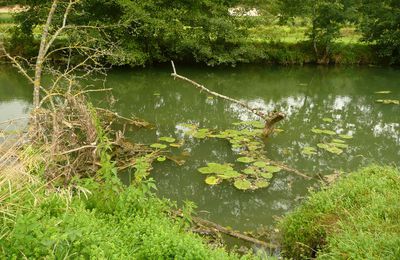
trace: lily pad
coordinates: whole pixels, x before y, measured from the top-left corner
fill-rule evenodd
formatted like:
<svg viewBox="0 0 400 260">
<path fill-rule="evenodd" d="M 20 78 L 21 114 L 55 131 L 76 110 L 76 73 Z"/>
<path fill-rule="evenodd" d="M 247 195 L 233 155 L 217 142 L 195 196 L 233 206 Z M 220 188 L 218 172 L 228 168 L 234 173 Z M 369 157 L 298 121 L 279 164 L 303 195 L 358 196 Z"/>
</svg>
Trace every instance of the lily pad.
<svg viewBox="0 0 400 260">
<path fill-rule="evenodd" d="M 211 134 L 210 130 L 205 128 L 201 128 L 203 129 L 198 129 L 193 135 L 193 137 L 200 139 L 203 139 L 207 137 Z"/>
<path fill-rule="evenodd" d="M 255 166 L 261 168 L 265 168 L 268 164 L 266 162 L 262 161 L 257 161 L 252 164 Z"/>
<path fill-rule="evenodd" d="M 249 168 L 244 169 L 242 172 L 248 175 L 252 175 L 257 174 L 257 170 L 256 169 L 252 167 L 247 167 Z"/>
<path fill-rule="evenodd" d="M 329 118 L 324 118 L 322 119 L 324 122 L 328 122 L 329 123 L 333 122 L 333 119 Z"/>
<path fill-rule="evenodd" d="M 353 137 L 349 135 L 344 134 L 340 134 L 339 137 L 345 139 L 352 139 Z"/>
<path fill-rule="evenodd" d="M 333 142 L 329 144 L 333 146 L 335 147 L 342 148 L 348 148 L 348 145 L 343 143 L 339 143 Z"/>
<path fill-rule="evenodd" d="M 166 157 L 164 156 L 159 156 L 158 158 L 157 156 L 157 161 L 162 162 L 166 160 Z"/>
<path fill-rule="evenodd" d="M 313 147 L 309 147 L 307 146 L 303 148 L 301 152 L 304 154 L 309 155 L 313 155 L 317 153 L 316 150 L 317 149 Z"/>
<path fill-rule="evenodd" d="M 257 180 L 254 182 L 254 186 L 258 188 L 264 188 L 268 187 L 270 183 L 268 181 L 264 180 Z"/>
<path fill-rule="evenodd" d="M 222 180 L 214 176 L 210 176 L 205 179 L 205 183 L 209 185 L 216 185 L 220 183 L 221 181 Z"/>
<path fill-rule="evenodd" d="M 332 142 L 337 143 L 345 143 L 345 141 L 340 139 L 333 139 Z"/>
<path fill-rule="evenodd" d="M 264 172 L 266 173 L 261 173 L 260 176 L 266 179 L 271 179 L 273 176 L 274 175 L 270 172 Z"/>
<path fill-rule="evenodd" d="M 392 92 L 390 91 L 379 91 L 375 92 L 375 94 L 389 94 Z"/>
<path fill-rule="evenodd" d="M 240 177 L 241 175 L 240 173 L 234 170 L 230 171 L 227 171 L 221 174 L 216 175 L 222 179 L 228 179 Z"/>
<path fill-rule="evenodd" d="M 313 128 L 311 131 L 314 133 L 319 134 L 334 135 L 337 133 L 331 130 L 320 129 L 314 128 Z"/>
<path fill-rule="evenodd" d="M 200 173 L 205 174 L 210 174 L 214 173 L 212 168 L 208 167 L 202 167 L 197 169 Z"/>
<path fill-rule="evenodd" d="M 149 146 L 152 148 L 161 149 L 165 149 L 167 146 L 164 144 L 156 143 L 154 143 Z"/>
<path fill-rule="evenodd" d="M 275 173 L 280 171 L 282 170 L 281 168 L 277 166 L 273 166 L 269 165 L 270 166 L 266 166 L 265 169 L 266 170 L 271 173 Z"/>
<path fill-rule="evenodd" d="M 172 143 L 168 145 L 172 146 L 170 147 L 178 148 L 182 146 L 182 144 L 178 143 Z"/>
<path fill-rule="evenodd" d="M 331 153 L 338 154 L 338 155 L 342 153 L 343 151 L 343 150 L 331 144 L 319 143 L 317 145 L 318 147 L 327 151 Z"/>
<path fill-rule="evenodd" d="M 380 100 L 376 100 L 376 102 L 386 104 L 391 104 L 400 105 L 400 100 L 386 99 L 378 99 Z"/>
<path fill-rule="evenodd" d="M 251 188 L 251 182 L 246 179 L 236 179 L 234 183 L 234 186 L 238 189 L 243 190 L 247 190 Z"/>
<path fill-rule="evenodd" d="M 176 142 L 175 141 L 176 139 L 171 137 L 160 137 L 159 139 L 160 141 L 164 141 L 170 143 Z"/>
<path fill-rule="evenodd" d="M 238 157 L 236 161 L 244 163 L 250 163 L 255 161 L 253 158 L 249 157 Z"/>
</svg>

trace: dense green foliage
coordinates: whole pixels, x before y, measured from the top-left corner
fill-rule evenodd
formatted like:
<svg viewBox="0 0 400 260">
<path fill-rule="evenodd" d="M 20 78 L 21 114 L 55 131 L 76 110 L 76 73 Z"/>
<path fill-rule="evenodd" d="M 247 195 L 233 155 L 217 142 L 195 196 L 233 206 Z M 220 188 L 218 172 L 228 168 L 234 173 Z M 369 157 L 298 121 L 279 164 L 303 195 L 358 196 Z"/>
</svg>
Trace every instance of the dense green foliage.
<svg viewBox="0 0 400 260">
<path fill-rule="evenodd" d="M 185 220 L 172 220 L 167 213 L 171 206 L 154 196 L 149 190 L 155 185 L 151 182 L 144 182 L 140 186 L 124 188 L 117 179 L 110 179 L 103 184 L 89 180 L 69 190 L 50 191 L 45 189 L 42 183 L 27 186 L 23 189 L 9 197 L 6 201 L 2 201 L 2 205 L 10 205 L 15 207 L 12 216 L 2 215 L 0 219 L 1 227 L 0 254 L 9 259 L 25 257 L 32 259 L 54 258 L 61 259 L 68 257 L 76 258 L 127 259 L 220 259 L 235 258 L 235 256 L 230 256 L 221 249 L 211 249 L 198 237 L 185 231 Z M 4 185 L 2 189 L 9 188 Z"/>
<path fill-rule="evenodd" d="M 400 204 L 399 200 L 400 192 L 400 172 L 395 168 L 373 166 L 351 174 L 332 186 L 321 191 L 312 193 L 308 200 L 299 208 L 284 218 L 280 225 L 283 234 L 282 243 L 285 255 L 297 259 L 315 257 L 322 259 L 400 259 Z"/>
<path fill-rule="evenodd" d="M 400 63 L 400 1 L 394 0 L 362 0 L 361 3 L 360 8 L 362 15 L 360 27 L 363 33 L 364 39 L 366 42 L 376 43 L 378 52 L 380 56 L 387 60 L 388 63 Z"/>
<path fill-rule="evenodd" d="M 96 47 L 108 47 L 113 43 L 112 55 L 106 57 L 111 64 L 136 66 L 168 61 L 172 59 L 188 62 L 201 62 L 209 65 L 226 64 L 234 64 L 242 62 L 255 62 L 289 64 L 318 63 L 373 63 L 383 62 L 393 64 L 400 62 L 399 7 L 398 1 L 392 0 L 379 1 L 375 0 L 311 0 L 303 1 L 281 0 L 259 1 L 255 0 L 183 1 L 139 1 L 117 0 L 108 1 L 102 0 L 86 0 L 76 5 L 68 23 L 72 25 L 89 24 L 99 26 L 105 26 L 97 42 L 91 44 Z M 39 31 L 35 31 L 45 20 L 50 1 L 25 0 L 24 4 L 32 7 L 26 12 L 19 13 L 16 17 L 17 28 L 13 32 L 9 46 L 18 54 L 23 53 L 33 57 L 36 52 L 32 47 L 34 41 L 39 39 Z M 359 53 L 349 53 L 349 48 L 339 49 L 336 43 L 345 37 L 342 30 L 358 29 L 355 42 L 344 42 L 357 51 L 360 38 L 370 47 L 362 58 L 347 58 L 348 53 L 353 57 Z M 272 37 L 277 32 L 284 30 L 287 24 L 299 29 L 304 38 L 294 38 L 287 43 L 284 38 Z M 286 62 L 294 54 L 290 51 L 284 54 L 282 59 L 273 58 L 277 43 L 283 42 L 283 50 L 295 49 L 300 45 L 307 48 L 299 48 L 300 58 L 295 58 L 299 62 Z M 244 12 L 254 7 L 259 11 L 260 17 L 237 16 L 230 15 L 228 9 L 237 7 Z M 62 0 L 56 12 L 55 24 L 60 24 L 65 4 Z M 260 28 L 271 28 L 271 30 L 260 30 Z M 68 35 L 69 39 L 79 35 Z M 258 37 L 248 37 L 255 33 Z M 261 41 L 266 44 L 257 45 Z M 338 55 L 345 58 L 337 59 Z M 275 27 L 279 24 L 284 27 Z"/>
</svg>

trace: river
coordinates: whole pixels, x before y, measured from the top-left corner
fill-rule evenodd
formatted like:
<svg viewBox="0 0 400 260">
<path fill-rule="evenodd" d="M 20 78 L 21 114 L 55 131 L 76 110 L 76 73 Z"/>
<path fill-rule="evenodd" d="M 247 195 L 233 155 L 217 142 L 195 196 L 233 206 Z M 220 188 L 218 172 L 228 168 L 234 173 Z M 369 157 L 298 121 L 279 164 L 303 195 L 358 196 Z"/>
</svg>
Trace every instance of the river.
<svg viewBox="0 0 400 260">
<path fill-rule="evenodd" d="M 188 67 L 177 64 L 178 73 L 197 81 L 215 91 L 242 101 L 265 111 L 280 110 L 288 116 L 277 126 L 284 131 L 267 138 L 264 151 L 268 158 L 281 162 L 313 177 L 310 181 L 292 173 L 283 171 L 274 174 L 269 187 L 252 191 L 240 191 L 226 181 L 219 185 L 209 186 L 204 181 L 205 176 L 196 170 L 209 162 L 234 163 L 238 156 L 227 141 L 213 138 L 197 139 L 183 134 L 181 124 L 191 124 L 216 131 L 232 128 L 232 123 L 256 119 L 245 110 L 226 101 L 208 97 L 187 83 L 175 80 L 170 75 L 170 66 L 163 66 L 147 69 L 116 69 L 109 72 L 105 87 L 111 87 L 114 98 L 110 100 L 110 95 L 97 94 L 93 96 L 96 102 L 108 106 L 111 102 L 114 110 L 125 116 L 133 115 L 146 120 L 154 125 L 155 129 L 145 129 L 126 133 L 134 141 L 149 144 L 156 142 L 159 137 L 167 136 L 186 141 L 182 147 L 170 149 L 172 153 L 185 159 L 185 165 L 179 166 L 172 161 L 156 162 L 151 177 L 155 179 L 159 196 L 181 203 L 187 199 L 196 203 L 199 215 L 223 225 L 244 231 L 253 230 L 272 225 L 276 218 L 291 210 L 303 200 L 310 189 L 318 188 L 322 176 L 340 173 L 344 175 L 361 167 L 375 163 L 400 166 L 400 105 L 377 103 L 378 99 L 389 99 L 400 100 L 400 69 L 373 67 L 323 67 L 309 66 L 301 67 L 241 66 L 234 68 L 210 68 Z M 0 121 L 27 115 L 31 106 L 31 88 L 20 74 L 7 67 L 0 67 Z M 316 147 L 325 136 L 315 133 L 311 129 L 328 129 L 352 139 L 344 140 L 348 146 L 340 155 Z M 314 147 L 316 154 L 308 155 L 303 152 L 304 147 Z M 130 175 L 126 173 L 121 178 L 128 183 Z"/>
</svg>

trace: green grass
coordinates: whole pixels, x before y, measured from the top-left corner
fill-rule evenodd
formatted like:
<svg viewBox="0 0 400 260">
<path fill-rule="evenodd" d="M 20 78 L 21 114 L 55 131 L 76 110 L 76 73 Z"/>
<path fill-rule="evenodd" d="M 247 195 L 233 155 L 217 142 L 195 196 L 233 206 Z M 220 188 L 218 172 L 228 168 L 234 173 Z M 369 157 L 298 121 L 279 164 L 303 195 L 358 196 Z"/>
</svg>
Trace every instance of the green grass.
<svg viewBox="0 0 400 260">
<path fill-rule="evenodd" d="M 258 25 L 254 27 L 249 29 L 249 37 L 247 40 L 250 42 L 277 42 L 292 43 L 296 43 L 309 40 L 306 35 L 309 27 L 303 26 L 298 26 L 276 25 Z M 360 42 L 361 34 L 352 27 L 346 27 L 341 29 L 341 36 L 334 42 L 345 43 L 356 43 Z"/>
<path fill-rule="evenodd" d="M 317 192 L 312 193 L 308 200 L 296 210 L 283 219 L 280 223 L 280 228 L 282 232 L 282 243 L 285 256 L 297 259 L 304 258 L 310 258 L 315 256 L 319 259 L 400 259 L 400 173 L 398 169 L 387 167 L 372 166 L 351 174 L 332 186 Z"/>
<path fill-rule="evenodd" d="M 78 185 L 76 183 L 68 188 L 53 190 L 39 180 L 32 182 L 23 181 L 26 175 L 22 175 L 17 179 L 4 179 L 4 172 L 0 172 L 0 255 L 6 259 L 64 259 L 68 258 L 79 259 L 237 259 L 236 255 L 227 253 L 223 248 L 210 248 L 201 238 L 194 234 L 185 231 L 188 223 L 181 219 L 175 220 L 168 216 L 170 205 L 154 196 L 149 190 L 154 185 L 146 181 L 139 186 L 123 187 L 116 177 L 102 183 L 88 179 Z M 14 168 L 10 172 L 22 169 Z"/>
</svg>

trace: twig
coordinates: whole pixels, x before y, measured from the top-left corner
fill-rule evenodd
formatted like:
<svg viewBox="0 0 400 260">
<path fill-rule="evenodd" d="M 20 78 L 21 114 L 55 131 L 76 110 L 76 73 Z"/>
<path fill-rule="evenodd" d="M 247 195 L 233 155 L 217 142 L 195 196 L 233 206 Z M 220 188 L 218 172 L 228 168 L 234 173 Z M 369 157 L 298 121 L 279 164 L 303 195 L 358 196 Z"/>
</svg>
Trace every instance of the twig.
<svg viewBox="0 0 400 260">
<path fill-rule="evenodd" d="M 268 163 L 269 162 L 274 165 L 278 166 L 286 171 L 294 173 L 300 176 L 309 180 L 311 180 L 313 177 L 307 175 L 301 172 L 296 169 L 290 167 L 280 162 L 274 161 L 268 159 Z"/>
</svg>

